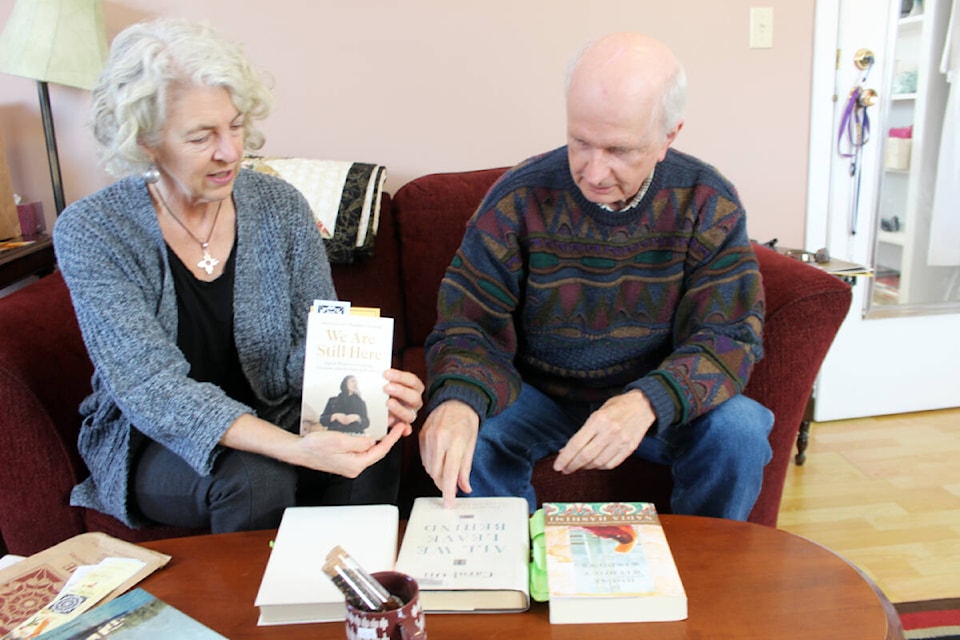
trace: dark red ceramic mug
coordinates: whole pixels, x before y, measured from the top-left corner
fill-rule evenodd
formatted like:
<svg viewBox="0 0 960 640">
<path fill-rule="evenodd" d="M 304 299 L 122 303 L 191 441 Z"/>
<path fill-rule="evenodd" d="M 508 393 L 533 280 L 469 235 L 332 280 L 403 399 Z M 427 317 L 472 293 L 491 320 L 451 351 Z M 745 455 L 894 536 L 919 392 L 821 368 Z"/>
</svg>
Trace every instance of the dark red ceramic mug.
<svg viewBox="0 0 960 640">
<path fill-rule="evenodd" d="M 372 572 L 372 577 L 385 587 L 390 594 L 399 598 L 404 604 L 399 608 L 381 612 L 373 612 L 354 607 L 348 600 L 346 604 L 346 640 L 427 640 L 424 616 L 419 599 L 419 589 L 416 581 L 408 575 L 394 571 Z"/>
</svg>

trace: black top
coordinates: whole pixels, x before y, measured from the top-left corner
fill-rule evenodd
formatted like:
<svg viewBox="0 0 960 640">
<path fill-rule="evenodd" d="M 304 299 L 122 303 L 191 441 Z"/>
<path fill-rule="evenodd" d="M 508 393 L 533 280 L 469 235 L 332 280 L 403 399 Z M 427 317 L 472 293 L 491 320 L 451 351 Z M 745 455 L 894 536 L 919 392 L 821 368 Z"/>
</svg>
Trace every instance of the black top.
<svg viewBox="0 0 960 640">
<path fill-rule="evenodd" d="M 359 395 L 351 395 L 347 393 L 340 393 L 339 395 L 329 398 L 323 413 L 319 418 L 319 422 L 331 430 L 353 433 L 361 433 L 368 427 L 370 423 L 365 402 Z M 354 414 L 358 415 L 359 419 L 347 424 L 334 421 L 330 417 L 335 413 Z"/>
<path fill-rule="evenodd" d="M 254 394 L 242 370 L 234 339 L 233 314 L 233 294 L 236 258 L 236 242 L 221 274 L 215 281 L 208 282 L 197 279 L 168 246 L 168 251 L 178 303 L 178 346 L 191 366 L 189 376 L 197 381 L 214 383 L 233 399 L 249 405 L 253 403 Z"/>
</svg>

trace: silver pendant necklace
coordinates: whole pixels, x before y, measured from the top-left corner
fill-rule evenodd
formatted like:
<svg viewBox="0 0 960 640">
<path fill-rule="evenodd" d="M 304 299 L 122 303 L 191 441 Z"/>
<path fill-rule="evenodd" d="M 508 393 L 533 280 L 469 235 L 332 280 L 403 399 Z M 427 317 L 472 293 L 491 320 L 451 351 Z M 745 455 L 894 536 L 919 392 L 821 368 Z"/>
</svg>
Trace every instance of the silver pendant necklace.
<svg viewBox="0 0 960 640">
<path fill-rule="evenodd" d="M 221 208 L 222 208 L 223 200 L 219 202 L 214 218 L 213 223 L 208 234 L 206 241 L 200 240 L 174 213 L 164 199 L 158 187 L 155 191 L 160 202 L 174 220 L 188 233 L 190 237 L 200 245 L 202 252 L 202 257 L 196 266 L 204 270 L 208 275 L 212 275 L 215 267 L 221 262 L 212 256 L 209 251 L 209 243 L 215 229 Z"/>
</svg>

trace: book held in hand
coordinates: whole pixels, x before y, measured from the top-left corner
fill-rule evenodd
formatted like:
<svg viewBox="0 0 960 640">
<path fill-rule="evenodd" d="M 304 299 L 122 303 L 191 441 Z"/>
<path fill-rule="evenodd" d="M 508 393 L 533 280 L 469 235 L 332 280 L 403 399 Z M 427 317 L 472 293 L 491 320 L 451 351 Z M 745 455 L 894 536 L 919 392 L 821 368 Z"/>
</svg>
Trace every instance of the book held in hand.
<svg viewBox="0 0 960 640">
<path fill-rule="evenodd" d="M 387 395 L 383 389 L 386 383 L 382 373 L 392 365 L 393 319 L 379 316 L 379 310 L 351 307 L 350 302 L 317 300 L 311 309 L 308 318 L 301 413 L 301 435 L 320 429 L 370 436 L 380 440 L 388 431 Z"/>
<path fill-rule="evenodd" d="M 271 625 L 345 620 L 346 613 L 345 596 L 322 570 L 328 554 L 335 546 L 342 546 L 362 567 L 371 572 L 392 570 L 396 556 L 400 510 L 395 505 L 356 505 L 347 506 L 289 507 L 284 511 L 254 604 L 260 609 L 258 625 Z"/>
<path fill-rule="evenodd" d="M 670 621 L 687 619 L 687 597 L 654 504 L 641 502 L 610 502 L 605 503 L 544 503 L 544 542 L 546 553 L 551 623 L 584 623 Z"/>
<path fill-rule="evenodd" d="M 415 500 L 397 559 L 396 570 L 414 577 L 418 582 L 423 610 L 427 612 L 486 612 L 523 611 L 529 607 L 530 538 L 528 504 L 524 498 L 508 497 L 486 498 L 457 498 L 453 508 L 444 508 L 440 497 L 420 497 Z"/>
</svg>

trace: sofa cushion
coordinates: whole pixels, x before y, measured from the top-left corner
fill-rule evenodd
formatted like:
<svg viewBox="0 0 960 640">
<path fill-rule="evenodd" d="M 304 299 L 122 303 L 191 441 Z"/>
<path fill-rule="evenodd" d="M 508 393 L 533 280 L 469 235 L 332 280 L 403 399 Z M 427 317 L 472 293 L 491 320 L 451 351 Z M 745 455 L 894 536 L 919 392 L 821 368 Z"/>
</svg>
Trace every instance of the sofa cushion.
<svg viewBox="0 0 960 640">
<path fill-rule="evenodd" d="M 466 224 L 491 186 L 504 173 L 506 167 L 476 171 L 426 175 L 404 185 L 394 195 L 392 208 L 398 230 L 401 249 L 401 286 L 406 297 L 406 316 L 407 342 L 412 345 L 423 345 L 436 320 L 436 299 L 442 277 L 462 239 Z"/>
</svg>

